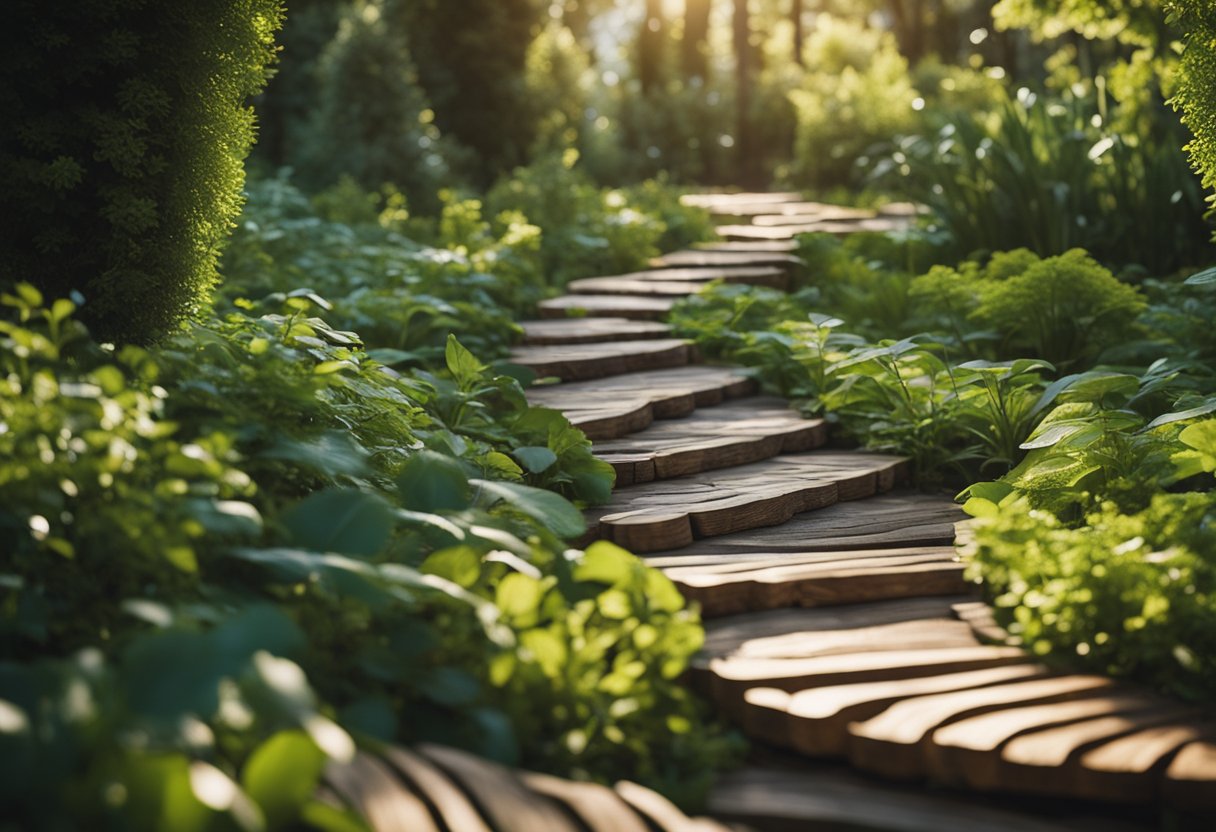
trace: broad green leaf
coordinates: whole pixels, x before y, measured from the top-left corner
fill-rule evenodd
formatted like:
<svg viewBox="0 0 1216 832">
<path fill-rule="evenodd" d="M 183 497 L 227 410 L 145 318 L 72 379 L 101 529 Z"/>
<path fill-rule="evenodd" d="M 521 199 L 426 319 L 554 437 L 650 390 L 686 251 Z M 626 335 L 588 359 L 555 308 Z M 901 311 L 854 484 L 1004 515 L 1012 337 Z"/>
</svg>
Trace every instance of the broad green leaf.
<svg viewBox="0 0 1216 832">
<path fill-rule="evenodd" d="M 516 572 L 505 575 L 495 590 L 495 603 L 505 616 L 517 619 L 525 619 L 535 615 L 539 607 L 545 591 L 544 581 Z"/>
<path fill-rule="evenodd" d="M 461 546 L 441 550 L 428 556 L 420 568 L 423 573 L 435 575 L 446 579 L 466 589 L 471 587 L 480 579 L 482 563 L 481 558 L 475 550 L 467 546 Z"/>
<path fill-rule="evenodd" d="M 463 388 L 469 387 L 480 379 L 487 367 L 479 362 L 473 354 L 461 345 L 454 335 L 449 334 L 445 351 L 446 366 L 458 384 Z"/>
<path fill-rule="evenodd" d="M 557 455 L 547 447 L 528 446 L 515 449 L 512 454 L 521 465 L 531 473 L 540 474 L 556 464 L 558 459 Z"/>
<path fill-rule="evenodd" d="M 1196 286 L 1216 284 L 1216 267 L 1194 274 L 1186 279 L 1185 284 Z"/>
<path fill-rule="evenodd" d="M 589 546 L 574 569 L 574 578 L 579 581 L 592 581 L 613 584 L 624 584 L 630 581 L 635 571 L 641 567 L 641 561 L 626 550 L 607 541 L 599 541 Z"/>
<path fill-rule="evenodd" d="M 392 533 L 394 520 L 392 508 L 381 497 L 355 489 L 329 489 L 313 494 L 295 506 L 284 515 L 283 520 L 295 544 L 310 550 L 368 557 L 379 553 L 387 543 Z"/>
<path fill-rule="evenodd" d="M 1145 429 L 1150 429 L 1164 425 L 1196 418 L 1216 412 L 1216 398 L 1211 398 L 1203 404 L 1186 410 L 1164 414 L 1156 418 L 1147 425 Z"/>
<path fill-rule="evenodd" d="M 397 479 L 397 485 L 405 508 L 413 511 L 426 513 L 461 510 L 470 507 L 470 496 L 469 481 L 462 465 L 455 459 L 433 451 L 423 450 L 414 454 L 404 465 Z"/>
<path fill-rule="evenodd" d="M 563 497 L 553 492 L 516 483 L 497 482 L 482 480 L 470 480 L 471 484 L 479 488 L 493 501 L 504 501 L 536 520 L 562 538 L 574 538 L 586 533 L 586 523 L 580 511 Z"/>
<path fill-rule="evenodd" d="M 280 437 L 266 450 L 260 453 L 260 457 L 285 461 L 306 466 L 321 474 L 332 477 L 342 476 L 363 477 L 369 474 L 368 453 L 348 431 L 331 430 L 309 440 L 299 440 L 287 437 Z"/>
<path fill-rule="evenodd" d="M 242 771 L 241 782 L 247 794 L 262 808 L 269 830 L 285 828 L 299 817 L 301 808 L 312 799 L 326 762 L 326 756 L 307 735 L 299 731 L 282 731 L 271 737 L 255 749 Z"/>
</svg>

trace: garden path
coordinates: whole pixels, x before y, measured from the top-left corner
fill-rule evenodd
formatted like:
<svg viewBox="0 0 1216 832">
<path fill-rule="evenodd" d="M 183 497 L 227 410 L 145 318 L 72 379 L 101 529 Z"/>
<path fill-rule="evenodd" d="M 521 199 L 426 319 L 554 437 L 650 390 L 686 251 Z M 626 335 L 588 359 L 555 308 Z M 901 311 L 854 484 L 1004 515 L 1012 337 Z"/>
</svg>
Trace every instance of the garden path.
<svg viewBox="0 0 1216 832">
<path fill-rule="evenodd" d="M 659 257 L 646 272 L 573 282 L 567 295 L 545 303 L 513 360 L 561 383 L 538 385 L 528 392 L 532 402 L 562 410 L 594 440 L 596 452 L 616 468 L 619 489 L 611 504 L 589 513 L 591 536 L 611 539 L 645 556 L 703 608 L 708 642 L 689 679 L 761 746 L 754 766 L 725 778 L 714 791 L 710 809 L 717 818 L 766 828 L 828 828 L 843 821 L 874 829 L 1136 829 L 1166 807 L 1196 814 L 1216 810 L 1216 725 L 1194 709 L 1103 677 L 1053 672 L 1019 647 L 1005 645 L 954 549 L 961 515 L 951 496 L 919 493 L 903 486 L 906 465 L 899 458 L 832 447 L 824 423 L 800 418 L 784 401 L 758 395 L 753 382 L 739 369 L 706 366 L 661 323 L 675 301 L 714 279 L 784 288 L 798 267 L 793 238 L 812 229 L 838 234 L 904 227 L 916 211 L 902 204 L 877 214 L 804 201 L 796 194 L 740 194 L 690 198 L 731 222 L 718 228 L 724 242 Z"/>
</svg>

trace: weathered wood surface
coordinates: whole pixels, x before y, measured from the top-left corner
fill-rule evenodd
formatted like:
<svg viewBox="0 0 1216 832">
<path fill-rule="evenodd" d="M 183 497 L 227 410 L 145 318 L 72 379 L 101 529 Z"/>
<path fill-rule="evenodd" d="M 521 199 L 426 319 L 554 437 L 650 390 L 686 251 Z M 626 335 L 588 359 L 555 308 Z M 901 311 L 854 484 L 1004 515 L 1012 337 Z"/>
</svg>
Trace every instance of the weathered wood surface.
<svg viewBox="0 0 1216 832">
<path fill-rule="evenodd" d="M 699 243 L 694 243 L 693 248 L 700 251 L 717 252 L 777 253 L 783 253 L 792 254 L 798 251 L 798 243 L 793 240 L 759 240 L 757 241 L 719 241 Z"/>
<path fill-rule="evenodd" d="M 820 419 L 805 419 L 782 400 L 770 398 L 747 398 L 706 409 L 699 409 L 681 420 L 658 423 L 641 432 L 622 439 L 597 442 L 594 449 L 595 454 L 617 468 L 617 487 L 661 479 L 666 479 L 755 462 L 784 453 L 805 451 L 821 446 L 826 439 L 826 424 Z"/>
<path fill-rule="evenodd" d="M 758 203 L 769 204 L 777 204 L 801 201 L 803 198 L 801 193 L 795 192 L 735 192 L 733 193 L 711 193 L 685 194 L 680 197 L 680 203 L 689 206 L 703 208 L 710 211 L 714 211 L 724 208 Z"/>
<path fill-rule="evenodd" d="M 686 366 L 695 358 L 695 348 L 683 339 L 648 339 L 644 340 L 601 343 L 522 347 L 514 350 L 510 357 L 511 362 L 531 369 L 541 378 L 554 377 L 564 381 L 577 381 L 600 378 L 647 370 Z"/>
<path fill-rule="evenodd" d="M 756 387 L 754 380 L 737 369 L 690 366 L 615 376 L 590 382 L 576 382 L 530 388 L 526 393 L 531 404 L 561 411 L 592 440 L 614 439 L 646 429 L 657 419 L 673 419 L 692 414 L 698 407 L 708 407 L 753 393 Z"/>
<path fill-rule="evenodd" d="M 597 285 L 605 281 L 705 283 L 716 280 L 725 282 L 772 286 L 780 288 L 786 280 L 787 270 L 779 266 L 749 262 L 739 265 L 721 265 L 657 268 L 616 275 L 590 277 L 571 281 L 566 287 L 572 291 L 580 291 L 576 287 L 584 285 Z"/>
<path fill-rule="evenodd" d="M 830 220 L 792 225 L 760 226 L 754 225 L 727 225 L 718 227 L 715 233 L 729 241 L 753 241 L 790 240 L 802 234 L 821 233 L 843 236 L 860 232 L 887 232 L 904 230 L 909 227 L 911 220 L 903 217 L 874 217 L 874 218 L 854 220 Z"/>
<path fill-rule="evenodd" d="M 609 504 L 587 513 L 592 532 L 637 552 L 654 552 L 690 545 L 694 540 L 784 523 L 795 515 L 832 505 L 840 501 L 861 499 L 892 488 L 906 467 L 904 458 L 859 452 L 811 453 L 785 456 L 723 471 L 640 485 L 620 491 Z"/>
<path fill-rule="evenodd" d="M 604 296 L 620 295 L 624 296 L 666 298 L 677 300 L 700 292 L 710 281 L 679 280 L 667 281 L 644 279 L 614 278 L 595 278 L 572 281 L 566 288 L 577 295 L 583 293 Z M 787 278 L 782 274 L 780 277 L 742 281 L 734 281 L 773 288 L 782 289 L 786 288 Z"/>
<path fill-rule="evenodd" d="M 752 251 L 744 250 L 717 250 L 690 249 L 667 254 L 651 260 L 652 268 L 663 270 L 676 270 L 690 268 L 718 268 L 744 266 L 772 266 L 781 268 L 787 271 L 799 268 L 803 262 L 799 258 L 791 253 L 767 250 Z"/>
<path fill-rule="evenodd" d="M 524 331 L 523 346 L 544 346 L 561 344 L 604 343 L 626 340 L 656 339 L 670 337 L 671 329 L 664 323 L 618 318 L 569 318 L 528 321 L 521 324 Z"/>
<path fill-rule="evenodd" d="M 826 206 L 814 203 L 791 203 L 782 210 L 768 214 L 752 216 L 752 223 L 760 227 L 769 226 L 806 225 L 824 222 L 847 222 L 877 218 L 877 212 L 869 210 Z"/>
<path fill-rule="evenodd" d="M 584 294 L 580 295 L 567 295 L 543 301 L 538 306 L 538 312 L 542 318 L 589 317 L 616 317 L 637 320 L 659 321 L 665 318 L 675 303 L 675 298 L 649 296 Z"/>
</svg>

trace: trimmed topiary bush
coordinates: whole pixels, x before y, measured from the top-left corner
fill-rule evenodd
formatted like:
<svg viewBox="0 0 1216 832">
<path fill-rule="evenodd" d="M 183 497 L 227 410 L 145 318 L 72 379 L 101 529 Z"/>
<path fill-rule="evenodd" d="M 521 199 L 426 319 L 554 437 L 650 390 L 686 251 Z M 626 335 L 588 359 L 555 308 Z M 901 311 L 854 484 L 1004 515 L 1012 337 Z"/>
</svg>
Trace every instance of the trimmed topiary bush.
<svg viewBox="0 0 1216 832">
<path fill-rule="evenodd" d="M 246 100 L 263 86 L 274 52 L 273 36 L 282 19 L 281 0 L 194 0 L 185 4 L 136 0 L 11 0 L 6 12 L 13 23 L 0 34 L 0 124 L 6 125 L 0 136 L 0 213 L 7 219 L 0 243 L 0 287 L 9 289 L 18 281 L 31 281 L 53 298 L 77 292 L 84 297 L 83 315 L 101 338 L 146 342 L 170 330 L 204 301 L 215 281 L 218 250 L 242 204 L 243 160 L 254 138 L 254 115 Z"/>
</svg>

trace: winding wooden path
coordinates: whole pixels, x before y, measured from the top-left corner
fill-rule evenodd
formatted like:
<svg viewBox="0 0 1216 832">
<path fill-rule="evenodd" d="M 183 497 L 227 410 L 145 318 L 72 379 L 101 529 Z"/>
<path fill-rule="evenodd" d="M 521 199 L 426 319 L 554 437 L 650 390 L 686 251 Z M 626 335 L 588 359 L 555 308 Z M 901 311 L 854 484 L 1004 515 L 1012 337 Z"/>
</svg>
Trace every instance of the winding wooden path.
<svg viewBox="0 0 1216 832">
<path fill-rule="evenodd" d="M 909 490 L 902 458 L 834 447 L 824 421 L 803 419 L 782 400 L 764 396 L 742 369 L 704 365 L 694 347 L 674 337 L 662 320 L 676 300 L 717 279 L 786 289 L 800 272 L 794 237 L 811 229 L 836 233 L 904 227 L 915 213 L 913 206 L 891 206 L 880 214 L 806 202 L 796 193 L 690 197 L 731 223 L 718 229 L 726 241 L 663 256 L 638 273 L 573 281 L 567 295 L 544 303 L 512 359 L 540 377 L 527 394 L 533 403 L 561 410 L 593 440 L 596 453 L 616 469 L 618 488 L 611 503 L 588 512 L 590 536 L 619 541 L 665 572 L 705 615 L 706 641 L 687 678 L 755 742 L 751 765 L 720 780 L 711 793 L 708 818 L 690 818 L 657 793 L 626 781 L 607 787 L 514 770 L 442 746 L 372 748 L 327 769 L 320 799 L 358 812 L 376 832 L 740 832 L 747 830 L 982 830 L 986 832 L 1130 832 L 1151 829 L 1163 815 L 1174 830 L 1216 829 L 1216 715 L 1101 676 L 1053 671 L 1005 639 L 965 576 L 954 545 L 961 512 L 951 497 Z"/>
</svg>

